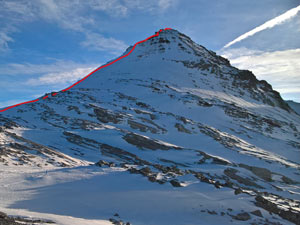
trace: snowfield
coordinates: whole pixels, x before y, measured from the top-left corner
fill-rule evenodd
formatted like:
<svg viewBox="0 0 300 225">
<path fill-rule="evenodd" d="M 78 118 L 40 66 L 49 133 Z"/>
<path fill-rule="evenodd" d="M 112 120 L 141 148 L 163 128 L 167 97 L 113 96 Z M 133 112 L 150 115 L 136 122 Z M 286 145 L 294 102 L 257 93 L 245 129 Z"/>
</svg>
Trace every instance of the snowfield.
<svg viewBox="0 0 300 225">
<path fill-rule="evenodd" d="M 300 218 L 300 116 L 282 100 L 279 94 L 265 81 L 258 81 L 250 71 L 241 71 L 231 66 L 229 61 L 195 43 L 188 37 L 175 30 L 163 30 L 155 37 L 138 45 L 130 55 L 98 71 L 70 90 L 37 102 L 13 108 L 0 114 L 0 211 L 10 215 L 38 218 L 52 221 L 56 224 L 96 224 L 173 225 L 226 224 L 299 224 Z M 131 46 L 124 54 L 130 52 Z"/>
</svg>

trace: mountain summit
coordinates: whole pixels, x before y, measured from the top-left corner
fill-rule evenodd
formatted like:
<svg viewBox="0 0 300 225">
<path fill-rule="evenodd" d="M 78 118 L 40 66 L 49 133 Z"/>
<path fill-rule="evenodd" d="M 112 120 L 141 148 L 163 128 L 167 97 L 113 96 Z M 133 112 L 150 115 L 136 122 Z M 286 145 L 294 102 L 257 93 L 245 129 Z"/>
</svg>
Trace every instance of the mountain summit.
<svg viewBox="0 0 300 225">
<path fill-rule="evenodd" d="M 224 58 L 194 42 L 187 36 L 175 30 L 160 30 L 157 35 L 126 50 L 121 59 L 100 69 L 72 88 L 37 102 L 12 108 L 0 114 L 0 155 L 1 169 L 5 174 L 3 182 L 11 182 L 15 180 L 24 180 L 20 185 L 25 194 L 11 198 L 4 197 L 19 189 L 12 187 L 0 193 L 0 198 L 5 200 L 1 207 L 20 208 L 39 212 L 97 219 L 110 218 L 115 222 L 120 220 L 119 214 L 134 224 L 212 224 L 222 220 L 222 224 L 237 223 L 271 224 L 292 223 L 299 224 L 300 218 L 299 186 L 300 116 L 290 108 L 266 81 L 258 81 L 251 71 L 236 69 Z M 31 191 L 33 187 L 38 192 L 32 197 Z M 12 179 L 10 172 L 19 170 Z M 83 206 L 90 214 L 81 212 Z M 45 199 L 45 203 L 35 199 Z"/>
<path fill-rule="evenodd" d="M 234 96 L 251 98 L 254 102 L 267 104 L 273 106 L 278 106 L 288 111 L 291 111 L 290 107 L 283 101 L 278 92 L 274 91 L 271 86 L 265 81 L 258 81 L 251 71 L 243 70 L 239 70 L 231 66 L 228 60 L 218 55 L 214 52 L 208 50 L 204 47 L 195 43 L 187 36 L 173 29 L 160 31 L 159 35 L 137 45 L 132 53 L 125 58 L 94 74 L 89 79 L 90 81 L 81 83 L 78 87 L 92 87 L 99 88 L 99 84 L 106 78 L 113 79 L 131 78 L 132 79 L 156 79 L 171 82 L 181 87 L 198 88 L 209 90 L 217 90 L 220 92 L 230 93 Z M 123 55 L 129 54 L 133 46 L 130 46 Z"/>
</svg>

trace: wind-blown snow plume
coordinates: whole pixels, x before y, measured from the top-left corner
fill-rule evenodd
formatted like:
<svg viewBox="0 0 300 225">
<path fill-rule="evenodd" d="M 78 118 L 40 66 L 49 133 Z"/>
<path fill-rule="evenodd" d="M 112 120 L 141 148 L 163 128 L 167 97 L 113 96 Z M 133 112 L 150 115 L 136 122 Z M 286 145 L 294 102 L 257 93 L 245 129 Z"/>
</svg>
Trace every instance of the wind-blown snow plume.
<svg viewBox="0 0 300 225">
<path fill-rule="evenodd" d="M 252 36 L 257 33 L 266 29 L 271 28 L 282 23 L 291 18 L 295 16 L 300 10 L 300 5 L 296 7 L 292 9 L 291 9 L 284 13 L 274 18 L 255 28 L 249 31 L 230 42 L 223 47 L 226 48 L 234 44 L 251 36 Z"/>
</svg>

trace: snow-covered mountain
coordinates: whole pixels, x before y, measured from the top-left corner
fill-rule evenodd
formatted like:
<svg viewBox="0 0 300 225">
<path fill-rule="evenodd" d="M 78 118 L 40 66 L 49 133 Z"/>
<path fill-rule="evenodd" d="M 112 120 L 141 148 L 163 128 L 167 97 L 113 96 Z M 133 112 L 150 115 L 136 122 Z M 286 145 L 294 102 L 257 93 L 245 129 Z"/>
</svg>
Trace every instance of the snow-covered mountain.
<svg viewBox="0 0 300 225">
<path fill-rule="evenodd" d="M 297 113 L 300 115 L 300 103 L 289 100 L 285 102 L 290 106 L 291 110 L 292 109 Z"/>
<path fill-rule="evenodd" d="M 161 30 L 152 38 L 127 49 L 123 58 L 99 70 L 71 89 L 30 104 L 22 105 L 0 113 L 0 168 L 1 172 L 0 211 L 12 214 L 28 215 L 50 219 L 60 224 L 70 224 L 66 218 L 72 218 L 72 224 L 106 224 L 108 219 L 116 225 L 128 221 L 132 224 L 221 224 L 246 224 L 299 224 L 300 218 L 300 116 L 283 101 L 279 94 L 265 81 L 259 81 L 250 71 L 235 69 L 228 60 L 197 44 L 185 35 L 175 30 Z"/>
</svg>

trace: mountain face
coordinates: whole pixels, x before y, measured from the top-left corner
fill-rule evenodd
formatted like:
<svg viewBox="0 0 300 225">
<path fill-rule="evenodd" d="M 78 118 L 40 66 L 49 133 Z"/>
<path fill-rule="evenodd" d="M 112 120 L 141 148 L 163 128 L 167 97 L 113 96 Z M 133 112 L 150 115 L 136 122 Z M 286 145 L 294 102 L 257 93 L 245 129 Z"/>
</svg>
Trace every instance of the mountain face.
<svg viewBox="0 0 300 225">
<path fill-rule="evenodd" d="M 129 55 L 110 65 L 99 70 L 71 89 L 37 102 L 12 108 L 0 114 L 0 166 L 3 176 L 0 182 L 7 184 L 0 194 L 2 208 L 26 209 L 30 212 L 48 213 L 90 219 L 108 219 L 115 224 L 122 224 L 122 217 L 134 224 L 221 224 L 240 223 L 255 224 L 300 224 L 300 172 L 300 116 L 283 101 L 279 94 L 265 81 L 258 81 L 251 71 L 235 69 L 228 60 L 197 44 L 185 35 L 175 30 L 161 30 L 157 35 L 137 45 Z M 21 190 L 26 194 L 16 194 L 15 198 L 6 196 Z M 123 55 L 129 54 L 133 47 L 129 47 Z M 16 180 L 20 181 L 18 187 L 12 185 Z"/>
<path fill-rule="evenodd" d="M 285 102 L 289 105 L 290 108 L 294 110 L 294 111 L 300 115 L 300 103 L 289 100 Z"/>
</svg>

